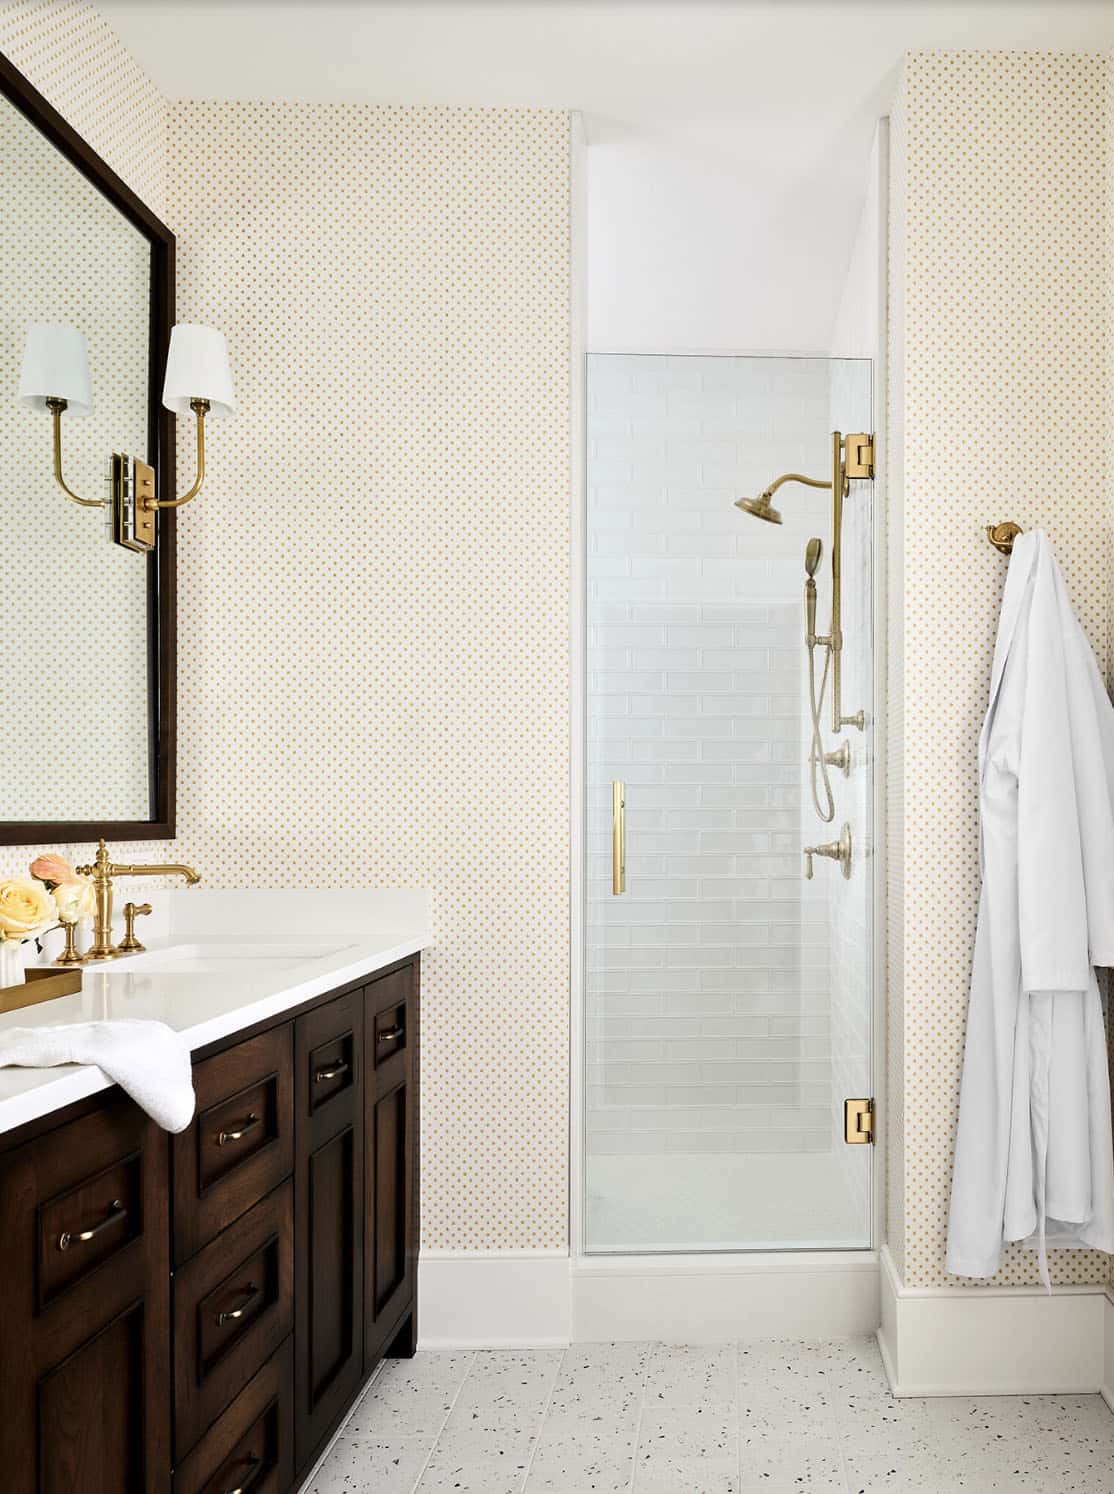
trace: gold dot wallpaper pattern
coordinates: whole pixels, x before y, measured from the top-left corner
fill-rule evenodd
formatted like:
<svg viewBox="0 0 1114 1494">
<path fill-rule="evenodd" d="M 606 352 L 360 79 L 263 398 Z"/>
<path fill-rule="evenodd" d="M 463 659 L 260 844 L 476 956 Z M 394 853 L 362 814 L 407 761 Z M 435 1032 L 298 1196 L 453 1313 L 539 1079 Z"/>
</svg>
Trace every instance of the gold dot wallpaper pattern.
<svg viewBox="0 0 1114 1494">
<path fill-rule="evenodd" d="M 1080 620 L 1105 669 L 1110 622 L 1109 311 L 1106 244 L 1110 183 L 1106 104 L 1108 60 L 1098 55 L 1039 52 L 919 52 L 906 57 L 890 209 L 899 218 L 901 323 L 891 317 L 891 337 L 904 344 L 891 366 L 903 466 L 903 584 L 900 629 L 904 714 L 902 896 L 890 909 L 892 949 L 901 944 L 902 1061 L 904 1281 L 915 1288 L 957 1283 L 942 1268 L 978 882 L 977 752 L 1006 561 L 987 544 L 982 526 L 1006 518 L 1047 529 L 1064 570 Z M 1054 1283 L 1100 1282 L 1107 1276 L 1104 1256 L 1066 1250 L 1051 1255 Z M 1032 1255 L 1015 1246 L 1007 1252 L 996 1283 L 1029 1284 L 1039 1280 Z"/>
<path fill-rule="evenodd" d="M 86 0 L 0 0 L 0 49 L 158 216 L 165 218 L 166 106 L 161 94 L 120 41 L 115 32 Z"/>
<path fill-rule="evenodd" d="M 434 894 L 435 939 L 423 976 L 423 1242 L 438 1248 L 553 1248 L 567 1240 L 570 427 L 569 116 L 545 110 L 181 104 L 170 107 L 169 195 L 180 243 L 179 315 L 224 328 L 230 340 L 239 407 L 236 420 L 212 424 L 208 491 L 180 517 L 180 851 L 218 885 L 427 885 Z"/>
<path fill-rule="evenodd" d="M 211 421 L 206 493 L 179 516 L 179 838 L 171 845 L 120 846 L 120 854 L 192 860 L 213 886 L 427 885 L 434 895 L 435 942 L 423 969 L 423 1242 L 427 1248 L 554 1249 L 567 1244 L 569 908 L 570 119 L 550 110 L 181 104 L 168 109 L 167 218 L 179 237 L 178 318 L 217 324 L 229 337 L 239 409 L 234 421 Z M 0 46 L 42 86 L 134 186 L 156 175 L 143 151 L 152 132 L 115 133 L 136 78 L 127 54 L 88 7 L 53 3 L 0 10 Z M 24 865 L 34 848 L 8 848 L 4 866 Z M 192 444 L 183 430 L 178 470 L 192 467 Z"/>
<path fill-rule="evenodd" d="M 149 815 L 147 664 L 147 567 L 143 558 L 112 543 L 107 510 L 82 509 L 62 495 L 52 477 L 51 416 L 18 406 L 16 392 L 29 322 L 63 322 L 78 328 L 86 338 L 95 402 L 91 416 L 63 416 L 63 468 L 67 483 L 86 500 L 105 497 L 109 455 L 114 449 L 147 458 L 148 424 L 150 248 L 147 241 L 14 105 L 0 98 L 0 475 L 0 638 L 36 637 L 34 683 L 19 668 L 6 672 L 0 691 L 0 820 L 64 820 L 77 795 L 92 819 L 129 820 Z M 29 682 L 35 703 L 28 709 Z"/>
</svg>

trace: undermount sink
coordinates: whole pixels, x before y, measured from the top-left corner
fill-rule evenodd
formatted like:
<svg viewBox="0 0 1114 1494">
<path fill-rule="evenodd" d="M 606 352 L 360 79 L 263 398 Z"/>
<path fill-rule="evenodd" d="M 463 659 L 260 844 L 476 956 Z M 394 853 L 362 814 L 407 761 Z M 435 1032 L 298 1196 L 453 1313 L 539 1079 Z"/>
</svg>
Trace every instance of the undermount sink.
<svg viewBox="0 0 1114 1494">
<path fill-rule="evenodd" d="M 324 945 L 311 943 L 227 943 L 181 943 L 122 957 L 101 968 L 123 972 L 181 974 L 250 974 L 254 971 L 280 972 L 333 956 L 349 946 Z"/>
</svg>

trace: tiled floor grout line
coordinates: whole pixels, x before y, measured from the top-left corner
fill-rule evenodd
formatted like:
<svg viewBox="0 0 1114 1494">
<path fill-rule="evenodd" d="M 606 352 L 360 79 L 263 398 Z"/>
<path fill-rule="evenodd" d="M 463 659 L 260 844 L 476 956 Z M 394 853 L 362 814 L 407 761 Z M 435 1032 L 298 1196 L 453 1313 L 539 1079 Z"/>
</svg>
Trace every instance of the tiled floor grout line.
<svg viewBox="0 0 1114 1494">
<path fill-rule="evenodd" d="M 652 1346 L 647 1345 L 645 1358 L 643 1363 L 639 1393 L 638 1414 L 636 1420 L 634 1442 L 632 1451 L 631 1474 L 628 1487 L 629 1494 L 633 1494 L 637 1473 L 638 1455 L 641 1439 L 641 1435 L 646 1403 L 646 1389 Z"/>
<path fill-rule="evenodd" d="M 567 1353 L 571 1352 L 571 1348 L 563 1350 L 557 1364 L 546 1398 L 536 1433 L 532 1443 L 529 1456 L 519 1491 L 525 1491 L 540 1447 L 541 1435 L 551 1407 L 555 1387 L 560 1377 Z"/>
<path fill-rule="evenodd" d="M 476 1351 L 471 1351 L 468 1367 L 463 1375 L 442 1421 L 434 1436 L 428 1453 L 423 1463 L 416 1480 L 411 1487 L 410 1494 L 420 1494 L 420 1486 L 439 1443 L 457 1402 L 469 1377 L 475 1368 L 477 1357 Z"/>
</svg>

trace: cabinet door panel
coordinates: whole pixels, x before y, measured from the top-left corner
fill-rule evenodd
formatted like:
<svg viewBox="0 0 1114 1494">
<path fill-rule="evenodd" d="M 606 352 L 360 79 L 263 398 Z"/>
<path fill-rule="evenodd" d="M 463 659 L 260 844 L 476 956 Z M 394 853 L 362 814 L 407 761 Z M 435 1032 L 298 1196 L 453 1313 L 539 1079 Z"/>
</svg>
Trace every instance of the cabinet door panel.
<svg viewBox="0 0 1114 1494">
<path fill-rule="evenodd" d="M 365 1370 L 370 1370 L 385 1351 L 413 1352 L 399 1347 L 399 1328 L 409 1317 L 410 1329 L 401 1336 L 412 1346 L 416 1307 L 418 1131 L 418 965 L 416 961 L 374 981 L 365 988 L 368 1075 L 366 1156 L 365 1339 Z"/>
<path fill-rule="evenodd" d="M 403 1282 L 406 1270 L 407 1202 L 406 1174 L 407 1154 L 407 1117 L 408 1086 L 403 1082 L 374 1103 L 373 1128 L 375 1154 L 373 1207 L 375 1220 L 375 1244 L 372 1281 L 375 1308 L 377 1315 L 388 1307 L 391 1299 Z"/>
<path fill-rule="evenodd" d="M 142 1304 L 138 1304 L 92 1337 L 40 1381 L 36 1396 L 39 1443 L 39 1487 L 43 1494 L 116 1494 L 142 1490 L 144 1466 L 143 1383 L 144 1330 Z"/>
<path fill-rule="evenodd" d="M 297 1019 L 295 1026 L 296 1184 L 298 1195 L 296 1250 L 298 1276 L 295 1369 L 295 1440 L 297 1465 L 304 1469 L 347 1406 L 362 1378 L 363 1348 L 364 1011 L 360 992 L 337 998 Z"/>
</svg>

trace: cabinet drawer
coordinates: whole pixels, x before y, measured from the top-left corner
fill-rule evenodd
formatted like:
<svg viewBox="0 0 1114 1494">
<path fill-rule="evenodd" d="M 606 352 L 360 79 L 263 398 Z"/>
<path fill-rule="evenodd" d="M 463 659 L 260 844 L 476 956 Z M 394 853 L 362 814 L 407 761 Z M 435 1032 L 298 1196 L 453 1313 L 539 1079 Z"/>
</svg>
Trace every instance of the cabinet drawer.
<svg viewBox="0 0 1114 1494">
<path fill-rule="evenodd" d="M 175 1275 L 173 1286 L 175 1404 L 174 1409 L 175 1453 L 180 1459 L 240 1391 L 291 1331 L 293 1320 L 293 1184 L 288 1180 L 208 1245 Z"/>
<path fill-rule="evenodd" d="M 293 1162 L 292 1035 L 289 1023 L 238 1045 L 194 1067 L 197 1114 L 188 1130 L 173 1139 L 174 1227 L 173 1254 L 175 1265 L 183 1263 L 291 1173 Z"/>
<path fill-rule="evenodd" d="M 67 1187 L 38 1206 L 36 1223 L 37 1243 L 37 1306 L 40 1311 L 53 1303 L 63 1293 L 113 1261 L 143 1234 L 142 1199 L 142 1153 L 137 1149 Z M 79 1142 L 77 1137 L 63 1134 L 72 1128 L 65 1127 L 55 1143 L 64 1149 Z"/>
<path fill-rule="evenodd" d="M 174 1494 L 253 1494 L 285 1494 L 292 1480 L 293 1460 L 291 1428 L 292 1388 L 292 1339 L 288 1339 L 233 1401 L 177 1468 L 173 1484 Z"/>
<path fill-rule="evenodd" d="M 388 1009 L 404 1003 L 416 993 L 416 965 L 409 964 L 369 983 L 365 988 L 365 999 L 368 1011 L 377 1017 Z"/>
<path fill-rule="evenodd" d="M 373 1020 L 374 1031 L 373 1062 L 377 1068 L 406 1047 L 407 1033 L 408 1001 L 404 1000 L 386 1007 L 376 1013 Z"/>
</svg>

